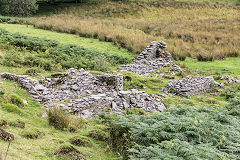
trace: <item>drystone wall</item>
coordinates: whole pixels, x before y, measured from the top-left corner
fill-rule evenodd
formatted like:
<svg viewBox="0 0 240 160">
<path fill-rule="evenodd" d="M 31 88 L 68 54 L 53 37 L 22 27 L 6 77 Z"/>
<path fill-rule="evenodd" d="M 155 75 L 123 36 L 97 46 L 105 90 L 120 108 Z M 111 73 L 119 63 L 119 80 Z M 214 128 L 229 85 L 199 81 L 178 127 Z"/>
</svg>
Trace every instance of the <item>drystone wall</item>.
<svg viewBox="0 0 240 160">
<path fill-rule="evenodd" d="M 177 65 L 173 62 L 171 54 L 166 50 L 167 46 L 167 45 L 165 42 L 161 41 L 154 41 L 150 43 L 150 44 L 143 52 L 139 54 L 138 58 L 133 63 L 121 66 L 119 69 L 122 71 L 127 71 L 150 77 L 152 73 L 155 73 L 165 67 L 170 67 L 172 70 L 173 75 L 175 71 L 182 71 L 182 69 Z"/>
<path fill-rule="evenodd" d="M 167 93 L 170 93 L 182 96 L 187 96 L 185 97 L 192 96 L 202 94 L 204 93 L 213 91 L 214 87 L 217 86 L 221 86 L 221 84 L 220 84 L 214 80 L 214 78 L 210 76 L 211 77 L 203 77 L 199 76 L 191 77 L 190 76 L 174 82 L 172 81 L 171 80 L 166 88 L 163 88 L 163 91 Z"/>
<path fill-rule="evenodd" d="M 110 74 L 98 75 L 96 76 L 87 71 L 83 69 L 78 70 L 76 69 L 68 69 L 65 74 L 61 74 L 54 78 L 35 79 L 26 75 L 18 75 L 7 73 L 0 73 L 0 76 L 5 79 L 12 80 L 18 82 L 21 86 L 27 90 L 34 99 L 40 103 L 45 104 L 46 107 L 54 106 L 58 106 L 63 108 L 74 114 L 78 115 L 85 118 L 93 116 L 106 111 L 116 113 L 122 113 L 124 109 L 137 107 L 145 110 L 150 112 L 157 111 L 163 111 L 165 107 L 161 100 L 157 97 L 151 96 L 141 91 L 134 89 L 127 91 L 123 90 L 123 74 L 111 75 Z"/>
</svg>

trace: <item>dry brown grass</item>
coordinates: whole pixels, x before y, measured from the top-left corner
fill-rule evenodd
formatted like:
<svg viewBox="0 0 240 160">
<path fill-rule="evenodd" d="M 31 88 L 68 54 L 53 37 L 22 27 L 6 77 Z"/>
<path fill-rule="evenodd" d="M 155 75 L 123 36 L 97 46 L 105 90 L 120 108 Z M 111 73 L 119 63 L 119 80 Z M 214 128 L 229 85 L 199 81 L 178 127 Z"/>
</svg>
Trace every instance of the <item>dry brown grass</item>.
<svg viewBox="0 0 240 160">
<path fill-rule="evenodd" d="M 195 58 L 202 57 L 206 60 L 223 59 L 227 56 L 238 56 L 240 53 L 240 7 L 236 5 L 205 3 L 179 2 L 172 0 L 167 1 L 151 2 L 116 3 L 110 2 L 106 4 L 86 4 L 81 6 L 68 8 L 48 17 L 32 18 L 27 21 L 37 27 L 62 32 L 73 33 L 85 37 L 97 38 L 103 41 L 113 42 L 117 45 L 126 48 L 135 53 L 140 53 L 152 40 L 165 40 L 169 45 L 168 50 L 178 59 L 183 59 L 180 57 L 189 56 Z"/>
</svg>

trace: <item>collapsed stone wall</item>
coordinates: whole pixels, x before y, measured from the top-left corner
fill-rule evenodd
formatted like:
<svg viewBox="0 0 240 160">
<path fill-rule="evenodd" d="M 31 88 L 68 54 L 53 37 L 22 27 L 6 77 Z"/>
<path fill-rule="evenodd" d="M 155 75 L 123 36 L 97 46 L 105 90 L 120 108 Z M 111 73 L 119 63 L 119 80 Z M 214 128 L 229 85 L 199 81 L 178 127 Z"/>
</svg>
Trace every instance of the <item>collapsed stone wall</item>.
<svg viewBox="0 0 240 160">
<path fill-rule="evenodd" d="M 203 77 L 199 76 L 191 77 L 189 75 L 189 77 L 181 79 L 175 82 L 171 81 L 170 82 L 166 88 L 162 88 L 165 93 L 170 93 L 186 97 L 191 96 L 202 94 L 204 93 L 213 91 L 214 87 L 216 86 L 220 86 L 220 84 L 214 80 L 214 78 L 210 76 L 211 77 Z"/>
<path fill-rule="evenodd" d="M 173 62 L 171 54 L 166 50 L 167 46 L 167 45 L 165 42 L 161 41 L 154 41 L 150 43 L 150 45 L 141 53 L 140 53 L 136 60 L 132 63 L 131 64 L 123 65 L 119 68 L 122 71 L 127 71 L 136 73 L 140 75 L 149 76 L 150 78 L 151 74 L 151 73 L 155 73 L 160 69 L 164 68 L 165 67 L 170 67 L 172 68 L 172 72 L 178 71 L 182 71 L 182 69 L 177 65 Z"/>
<path fill-rule="evenodd" d="M 64 108 L 70 112 L 85 118 L 93 116 L 105 111 L 117 113 L 122 113 L 124 109 L 129 108 L 140 108 L 150 112 L 157 111 L 162 111 L 165 107 L 161 100 L 161 99 L 149 95 L 143 92 L 134 89 L 129 91 L 123 91 L 123 74 L 112 75 L 108 74 L 100 75 L 95 76 L 89 72 L 82 69 L 78 70 L 74 69 L 68 69 L 66 73 L 57 77 L 53 78 L 36 79 L 25 75 L 18 75 L 7 73 L 0 73 L 1 77 L 6 79 L 15 81 L 22 85 L 22 87 L 26 89 L 35 100 L 43 104 L 47 107 L 54 106 L 58 106 Z"/>
</svg>

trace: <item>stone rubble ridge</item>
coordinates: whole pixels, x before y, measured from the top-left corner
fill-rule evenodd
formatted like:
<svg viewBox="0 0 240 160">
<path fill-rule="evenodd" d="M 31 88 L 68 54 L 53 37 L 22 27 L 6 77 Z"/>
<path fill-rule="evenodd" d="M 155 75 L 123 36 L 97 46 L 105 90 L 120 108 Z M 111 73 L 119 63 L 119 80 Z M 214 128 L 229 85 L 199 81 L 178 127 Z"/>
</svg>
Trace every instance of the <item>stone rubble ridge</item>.
<svg viewBox="0 0 240 160">
<path fill-rule="evenodd" d="M 112 74 L 96 75 L 96 76 L 87 71 L 83 69 L 79 69 L 79 70 L 71 68 L 72 69 L 67 70 L 65 74 L 61 74 L 54 78 L 49 78 L 37 79 L 30 77 L 26 75 L 19 75 L 8 73 L 0 73 L 0 75 L 2 78 L 18 82 L 23 88 L 27 90 L 34 99 L 48 108 L 54 106 L 61 107 L 66 110 L 73 114 L 77 115 L 84 118 L 91 117 L 105 111 L 112 113 L 122 113 L 124 109 L 131 108 L 140 108 L 149 112 L 162 111 L 166 108 L 165 107 L 160 98 L 152 96 L 142 91 L 134 89 L 127 91 L 123 90 L 123 74 L 111 75 Z"/>
<path fill-rule="evenodd" d="M 168 87 L 163 88 L 163 91 L 166 93 L 170 93 L 178 95 L 187 97 L 202 94 L 208 92 L 210 92 L 214 90 L 214 87 L 218 86 L 222 86 L 222 85 L 215 81 L 213 77 L 211 76 L 207 77 L 197 76 L 187 76 L 187 77 L 174 82 L 170 80 L 167 86 Z"/>
<path fill-rule="evenodd" d="M 144 51 L 140 53 L 136 60 L 132 63 L 131 64 L 123 65 L 120 68 L 119 66 L 119 70 L 123 71 L 127 71 L 135 73 L 141 75 L 151 77 L 152 72 L 153 73 L 155 73 L 159 70 L 165 67 L 171 67 L 172 69 L 172 71 L 173 75 L 175 71 L 180 72 L 183 70 L 179 66 L 175 64 L 170 53 L 166 50 L 167 46 L 167 45 L 165 42 L 161 41 L 154 41 L 150 43 Z"/>
</svg>

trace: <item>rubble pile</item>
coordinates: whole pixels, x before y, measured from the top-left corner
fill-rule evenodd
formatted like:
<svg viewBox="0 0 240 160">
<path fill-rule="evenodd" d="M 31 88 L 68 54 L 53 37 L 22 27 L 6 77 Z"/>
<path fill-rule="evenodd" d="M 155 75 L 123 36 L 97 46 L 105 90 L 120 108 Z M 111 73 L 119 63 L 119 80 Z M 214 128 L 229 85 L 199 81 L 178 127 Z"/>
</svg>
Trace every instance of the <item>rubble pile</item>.
<svg viewBox="0 0 240 160">
<path fill-rule="evenodd" d="M 181 79 L 177 81 L 173 82 L 174 81 L 169 81 L 169 83 L 167 87 L 162 90 L 166 93 L 170 93 L 178 95 L 187 97 L 201 94 L 213 91 L 215 86 L 220 86 L 220 84 L 214 80 L 214 78 L 210 76 L 211 77 L 203 77 L 199 76 L 191 77 L 189 75 L 189 77 Z"/>
</svg>

